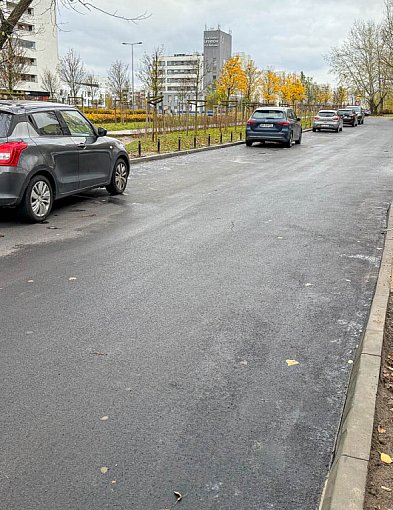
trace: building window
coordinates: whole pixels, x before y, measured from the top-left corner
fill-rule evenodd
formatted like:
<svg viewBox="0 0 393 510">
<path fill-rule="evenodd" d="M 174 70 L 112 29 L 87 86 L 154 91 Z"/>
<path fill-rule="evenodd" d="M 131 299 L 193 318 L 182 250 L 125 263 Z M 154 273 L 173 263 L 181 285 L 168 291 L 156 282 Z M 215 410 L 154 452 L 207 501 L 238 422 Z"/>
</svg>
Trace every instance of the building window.
<svg viewBox="0 0 393 510">
<path fill-rule="evenodd" d="M 25 82 L 37 82 L 37 76 L 32 74 L 21 74 L 21 80 Z"/>
<path fill-rule="evenodd" d="M 20 46 L 24 48 L 31 49 L 35 49 L 36 47 L 36 42 L 27 40 L 21 39 L 19 41 Z"/>
</svg>

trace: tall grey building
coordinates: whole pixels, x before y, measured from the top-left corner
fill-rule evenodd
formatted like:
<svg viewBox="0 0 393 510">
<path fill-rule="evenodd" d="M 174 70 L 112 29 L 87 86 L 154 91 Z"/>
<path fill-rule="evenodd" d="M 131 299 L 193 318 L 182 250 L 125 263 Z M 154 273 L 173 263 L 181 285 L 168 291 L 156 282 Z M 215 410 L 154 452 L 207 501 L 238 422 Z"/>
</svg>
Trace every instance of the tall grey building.
<svg viewBox="0 0 393 510">
<path fill-rule="evenodd" d="M 211 29 L 209 30 L 205 29 L 204 34 L 204 71 L 205 75 L 204 82 L 204 88 L 205 90 L 211 86 L 213 82 L 217 79 L 224 65 L 232 56 L 232 34 L 224 32 L 219 27 L 216 29 Z"/>
</svg>

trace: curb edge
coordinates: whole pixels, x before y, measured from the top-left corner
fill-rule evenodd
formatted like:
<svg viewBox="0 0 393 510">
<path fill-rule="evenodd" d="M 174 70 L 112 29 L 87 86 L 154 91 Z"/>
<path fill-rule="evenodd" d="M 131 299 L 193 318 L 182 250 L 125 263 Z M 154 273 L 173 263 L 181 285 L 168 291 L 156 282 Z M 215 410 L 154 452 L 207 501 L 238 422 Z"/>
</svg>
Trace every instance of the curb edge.
<svg viewBox="0 0 393 510">
<path fill-rule="evenodd" d="M 357 352 L 351 375 L 342 417 L 336 440 L 334 455 L 324 487 L 322 494 L 319 510 L 363 510 L 374 421 L 376 398 L 382 358 L 381 360 L 386 315 L 392 274 L 393 248 L 393 207 L 389 206 L 387 214 L 387 224 L 384 248 L 374 295 L 366 328 Z"/>
</svg>

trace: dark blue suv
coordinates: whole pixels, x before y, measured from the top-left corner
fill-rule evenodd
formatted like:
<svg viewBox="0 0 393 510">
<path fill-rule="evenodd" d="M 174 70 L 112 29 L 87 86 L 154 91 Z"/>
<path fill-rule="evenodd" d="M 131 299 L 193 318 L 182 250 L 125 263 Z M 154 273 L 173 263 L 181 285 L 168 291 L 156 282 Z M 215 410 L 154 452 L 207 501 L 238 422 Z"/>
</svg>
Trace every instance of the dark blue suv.
<svg viewBox="0 0 393 510">
<path fill-rule="evenodd" d="M 246 131 L 246 145 L 250 147 L 255 142 L 280 142 L 286 147 L 290 148 L 293 143 L 300 144 L 302 137 L 302 129 L 299 116 L 298 118 L 292 108 L 270 106 L 272 107 L 258 107 L 247 122 Z"/>
<path fill-rule="evenodd" d="M 32 222 L 40 222 L 46 219 L 50 212 L 55 199 L 98 187 L 106 187 L 110 194 L 122 194 L 127 186 L 129 170 L 129 157 L 122 143 L 115 139 L 106 136 L 106 130 L 102 128 L 97 129 L 74 107 L 61 104 L 26 101 L 0 101 L 0 206 L 19 207 L 24 217 Z"/>
</svg>

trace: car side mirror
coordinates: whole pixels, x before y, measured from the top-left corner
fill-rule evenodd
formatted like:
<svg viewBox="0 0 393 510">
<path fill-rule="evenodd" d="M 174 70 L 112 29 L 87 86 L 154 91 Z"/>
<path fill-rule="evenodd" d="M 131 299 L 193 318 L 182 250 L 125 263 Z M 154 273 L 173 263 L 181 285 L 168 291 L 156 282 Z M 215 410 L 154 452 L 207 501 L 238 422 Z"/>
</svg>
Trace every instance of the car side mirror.
<svg viewBox="0 0 393 510">
<path fill-rule="evenodd" d="M 106 136 L 107 134 L 107 130 L 101 127 L 99 127 L 97 131 L 99 137 Z"/>
</svg>

